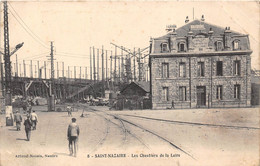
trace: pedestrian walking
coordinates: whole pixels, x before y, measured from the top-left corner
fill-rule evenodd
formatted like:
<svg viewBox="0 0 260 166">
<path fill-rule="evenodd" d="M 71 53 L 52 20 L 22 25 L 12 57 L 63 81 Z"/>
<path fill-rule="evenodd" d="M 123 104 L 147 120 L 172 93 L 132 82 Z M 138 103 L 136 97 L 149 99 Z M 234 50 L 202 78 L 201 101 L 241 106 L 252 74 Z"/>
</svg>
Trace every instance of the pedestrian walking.
<svg viewBox="0 0 260 166">
<path fill-rule="evenodd" d="M 72 108 L 69 106 L 67 106 L 67 108 L 68 116 L 72 116 Z"/>
<path fill-rule="evenodd" d="M 76 158 L 78 146 L 78 140 L 79 134 L 80 132 L 79 127 L 76 123 L 76 118 L 72 118 L 72 123 L 69 124 L 67 132 L 67 138 L 69 142 L 69 149 L 71 157 L 73 154 Z"/>
<path fill-rule="evenodd" d="M 30 119 L 30 116 L 27 116 L 27 118 L 24 122 L 26 135 L 27 139 L 27 141 L 30 141 L 31 131 L 32 123 Z"/>
<path fill-rule="evenodd" d="M 31 118 L 33 130 L 36 130 L 36 126 L 37 126 L 38 119 L 37 115 L 33 109 L 33 111 L 30 115 L 30 120 Z"/>
<path fill-rule="evenodd" d="M 174 109 L 174 100 L 172 100 L 172 104 L 171 109 Z"/>
<path fill-rule="evenodd" d="M 16 123 L 17 132 L 18 131 L 20 131 L 22 119 L 22 117 L 20 113 L 20 111 L 19 113 L 17 109 L 15 116 L 14 114 L 14 120 Z"/>
</svg>

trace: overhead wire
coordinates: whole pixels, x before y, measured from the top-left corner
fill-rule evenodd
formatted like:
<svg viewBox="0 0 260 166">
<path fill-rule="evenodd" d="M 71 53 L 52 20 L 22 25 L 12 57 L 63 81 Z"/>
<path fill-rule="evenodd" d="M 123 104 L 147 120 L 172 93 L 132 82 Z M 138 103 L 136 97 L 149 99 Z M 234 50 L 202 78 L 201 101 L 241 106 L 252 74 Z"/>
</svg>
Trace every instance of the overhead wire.
<svg viewBox="0 0 260 166">
<path fill-rule="evenodd" d="M 43 41 L 40 39 L 39 38 L 36 34 L 35 36 L 35 33 L 31 32 L 33 31 L 31 30 L 30 29 L 24 22 L 21 18 L 15 11 L 12 7 L 11 5 L 10 5 L 13 10 L 21 20 L 21 21 L 19 20 L 11 10 L 9 10 L 12 15 L 15 19 L 22 27 L 33 39 L 45 48 L 49 49 L 50 48 L 46 46 L 48 45 L 45 45 Z"/>
</svg>

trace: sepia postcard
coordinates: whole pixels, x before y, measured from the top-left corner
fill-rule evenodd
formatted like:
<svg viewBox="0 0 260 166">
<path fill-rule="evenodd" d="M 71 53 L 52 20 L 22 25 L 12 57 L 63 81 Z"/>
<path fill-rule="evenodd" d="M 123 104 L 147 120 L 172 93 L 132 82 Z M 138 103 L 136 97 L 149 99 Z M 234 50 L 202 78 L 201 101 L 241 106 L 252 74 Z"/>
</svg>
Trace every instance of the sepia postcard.
<svg viewBox="0 0 260 166">
<path fill-rule="evenodd" d="M 260 1 L 113 1 L 57 0 L 53 1 L 41 0 L 30 1 L 24 0 L 0 1 L 0 157 L 0 166 L 52 166 L 56 165 L 69 166 L 147 166 L 260 166 L 260 124 L 259 120 L 260 74 L 259 43 Z"/>
</svg>

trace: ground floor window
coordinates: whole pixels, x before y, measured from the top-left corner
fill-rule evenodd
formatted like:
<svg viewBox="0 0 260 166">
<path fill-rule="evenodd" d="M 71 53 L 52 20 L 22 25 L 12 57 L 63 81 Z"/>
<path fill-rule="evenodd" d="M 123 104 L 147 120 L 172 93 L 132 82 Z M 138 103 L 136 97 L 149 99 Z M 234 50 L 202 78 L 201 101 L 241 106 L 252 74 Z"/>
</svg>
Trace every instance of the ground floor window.
<svg viewBox="0 0 260 166">
<path fill-rule="evenodd" d="M 180 88 L 179 86 L 179 97 L 180 101 L 186 101 L 186 87 L 185 86 L 181 86 Z"/>
<path fill-rule="evenodd" d="M 165 101 L 169 101 L 169 92 L 168 87 L 163 87 L 163 94 L 162 94 L 164 102 Z"/>
<path fill-rule="evenodd" d="M 240 85 L 236 84 L 235 86 L 234 84 L 234 98 L 236 99 L 240 99 Z"/>
<path fill-rule="evenodd" d="M 222 94 L 223 90 L 222 89 L 222 85 L 218 85 L 217 88 L 216 98 L 219 100 L 222 100 L 223 99 L 222 95 L 223 96 Z"/>
</svg>

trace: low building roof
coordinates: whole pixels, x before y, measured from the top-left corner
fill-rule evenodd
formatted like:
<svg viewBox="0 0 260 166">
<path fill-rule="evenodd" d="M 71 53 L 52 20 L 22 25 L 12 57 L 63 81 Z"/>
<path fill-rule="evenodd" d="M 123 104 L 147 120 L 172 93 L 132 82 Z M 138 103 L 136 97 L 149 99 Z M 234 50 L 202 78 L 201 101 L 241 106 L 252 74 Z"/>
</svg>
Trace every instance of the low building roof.
<svg viewBox="0 0 260 166">
<path fill-rule="evenodd" d="M 141 88 L 147 93 L 151 92 L 150 91 L 150 82 L 140 81 L 138 82 L 137 80 L 136 82 L 132 82 L 128 84 L 125 88 L 120 91 L 121 93 L 126 90 L 129 86 L 136 85 Z"/>
</svg>

